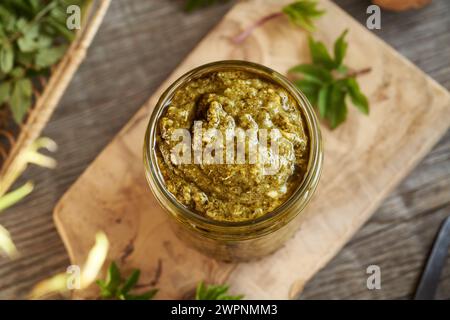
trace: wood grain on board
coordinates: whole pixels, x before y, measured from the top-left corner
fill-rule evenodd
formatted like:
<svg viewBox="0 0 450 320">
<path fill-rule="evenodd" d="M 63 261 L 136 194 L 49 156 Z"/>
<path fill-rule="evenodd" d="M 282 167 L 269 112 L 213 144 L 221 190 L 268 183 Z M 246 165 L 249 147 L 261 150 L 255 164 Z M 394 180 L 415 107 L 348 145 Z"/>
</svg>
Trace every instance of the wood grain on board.
<svg viewBox="0 0 450 320">
<path fill-rule="evenodd" d="M 97 158 L 63 197 L 55 209 L 55 220 L 73 263 L 82 264 L 98 230 L 105 230 L 111 242 L 109 258 L 119 261 L 124 268 L 140 268 L 143 272 L 143 283 L 151 282 L 160 288 L 159 298 L 181 298 L 189 295 L 199 280 L 231 283 L 232 291 L 245 294 L 247 298 L 282 298 L 295 297 L 311 277 L 330 260 L 361 225 L 367 220 L 390 190 L 409 172 L 447 130 L 450 101 L 449 93 L 328 0 L 319 3 L 328 13 L 317 22 L 316 37 L 330 45 L 343 30 L 349 28 L 349 51 L 345 62 L 353 69 L 372 67 L 372 72 L 359 79 L 362 89 L 370 97 L 371 115 L 367 118 L 351 108 L 346 123 L 332 132 L 323 126 L 325 149 L 325 162 L 323 175 L 316 196 L 303 214 L 303 221 L 299 232 L 278 252 L 261 260 L 243 264 L 228 264 L 217 262 L 185 246 L 170 231 L 166 215 L 156 202 L 145 182 L 142 161 L 142 142 L 149 115 L 162 90 L 183 73 L 203 63 L 226 59 L 240 59 L 258 62 L 284 73 L 291 66 L 309 60 L 306 34 L 282 18 L 270 22 L 258 30 L 242 45 L 233 45 L 229 39 L 249 23 L 277 10 L 290 0 L 279 1 L 253 0 L 237 4 L 194 50 L 135 116 Z"/>
</svg>

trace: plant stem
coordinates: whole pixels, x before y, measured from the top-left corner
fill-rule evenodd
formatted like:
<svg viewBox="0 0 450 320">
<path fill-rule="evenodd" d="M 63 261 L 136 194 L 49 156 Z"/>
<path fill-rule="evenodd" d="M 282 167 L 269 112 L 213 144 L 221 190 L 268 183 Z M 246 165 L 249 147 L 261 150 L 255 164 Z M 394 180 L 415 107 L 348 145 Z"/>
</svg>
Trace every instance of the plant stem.
<svg viewBox="0 0 450 320">
<path fill-rule="evenodd" d="M 333 71 L 333 77 L 337 80 L 344 80 L 350 78 L 357 77 L 368 73 L 371 72 L 372 68 L 371 67 L 367 67 L 362 69 L 356 70 L 352 70 L 348 71 L 345 73 L 340 73 Z"/>
<path fill-rule="evenodd" d="M 33 189 L 33 183 L 29 182 L 27 183 L 21 187 L 5 195 L 0 197 L 0 212 L 9 207 L 13 205 L 22 199 L 30 193 Z"/>
<path fill-rule="evenodd" d="M 1 224 L 0 226 L 0 256 L 5 255 L 11 258 L 14 258 L 18 256 L 18 252 L 12 240 L 8 231 Z"/>
<path fill-rule="evenodd" d="M 232 38 L 232 40 L 235 44 L 239 44 L 245 41 L 246 38 L 250 36 L 255 29 L 261 26 L 267 22 L 273 19 L 281 16 L 285 14 L 282 12 L 276 12 L 271 14 L 270 14 L 258 20 L 252 25 L 247 28 L 239 34 L 236 36 Z"/>
<path fill-rule="evenodd" d="M 355 77 L 363 75 L 368 73 L 371 72 L 372 68 L 371 67 L 367 67 L 359 70 L 353 70 L 347 73 L 346 78 L 353 77 Z"/>
</svg>

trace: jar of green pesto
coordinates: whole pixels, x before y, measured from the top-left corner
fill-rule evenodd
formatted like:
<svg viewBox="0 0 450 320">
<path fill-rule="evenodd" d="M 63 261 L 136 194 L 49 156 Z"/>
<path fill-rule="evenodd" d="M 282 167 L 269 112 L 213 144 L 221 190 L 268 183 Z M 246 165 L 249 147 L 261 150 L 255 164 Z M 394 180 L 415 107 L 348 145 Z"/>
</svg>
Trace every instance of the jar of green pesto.
<svg viewBox="0 0 450 320">
<path fill-rule="evenodd" d="M 313 109 L 303 94 L 281 74 L 264 66 L 244 61 L 220 61 L 201 66 L 190 71 L 179 78 L 163 93 L 153 110 L 145 136 L 144 151 L 145 173 L 151 189 L 158 201 L 169 215 L 176 234 L 182 241 L 203 253 L 225 261 L 244 261 L 261 257 L 278 249 L 297 230 L 301 213 L 313 195 L 319 181 L 323 160 L 322 143 L 319 125 Z"/>
</svg>

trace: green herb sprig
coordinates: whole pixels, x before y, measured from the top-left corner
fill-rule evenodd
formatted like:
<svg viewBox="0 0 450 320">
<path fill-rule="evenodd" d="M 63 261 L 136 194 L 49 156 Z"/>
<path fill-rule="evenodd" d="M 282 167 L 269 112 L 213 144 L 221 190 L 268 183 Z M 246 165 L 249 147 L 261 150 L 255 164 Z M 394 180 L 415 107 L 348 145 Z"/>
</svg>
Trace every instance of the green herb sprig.
<svg viewBox="0 0 450 320">
<path fill-rule="evenodd" d="M 343 64 L 348 45 L 345 39 L 348 30 L 345 30 L 334 43 L 334 57 L 331 56 L 324 44 L 309 37 L 309 48 L 312 60 L 312 64 L 302 64 L 295 66 L 288 71 L 292 74 L 300 74 L 304 77 L 295 81 L 295 85 L 305 94 L 311 103 L 317 107 L 321 118 L 326 119 L 332 129 L 338 127 L 341 123 L 345 121 L 347 114 L 347 107 L 346 98 L 349 97 L 354 105 L 364 114 L 369 114 L 369 110 L 368 99 L 361 91 L 358 83 L 356 79 L 357 76 L 370 72 L 370 68 L 363 69 L 358 71 L 349 71 L 349 68 Z"/>
<path fill-rule="evenodd" d="M 132 271 L 131 275 L 127 279 L 123 279 L 120 271 L 115 262 L 112 262 L 108 269 L 107 275 L 105 280 L 97 280 L 96 282 L 100 289 L 100 297 L 104 299 L 133 300 L 148 300 L 153 298 L 159 290 L 155 288 L 143 293 L 139 295 L 132 294 L 130 293 L 136 286 L 139 280 L 140 274 L 140 270 L 136 269 Z M 229 287 L 228 285 L 205 285 L 203 281 L 200 281 L 197 286 L 195 296 L 195 300 L 240 300 L 245 296 L 239 295 L 232 296 L 227 294 Z"/>
<path fill-rule="evenodd" d="M 245 296 L 241 295 L 232 296 L 227 294 L 229 287 L 228 285 L 205 285 L 203 281 L 200 281 L 197 287 L 195 296 L 195 300 L 240 300 Z"/>
<path fill-rule="evenodd" d="M 96 282 L 100 288 L 100 294 L 101 298 L 106 299 L 131 300 L 149 300 L 153 298 L 158 291 L 158 289 L 152 289 L 145 292 L 141 294 L 134 294 L 130 292 L 136 287 L 140 277 L 140 270 L 137 269 L 133 270 L 129 277 L 127 279 L 123 279 L 120 271 L 115 262 L 112 262 L 108 269 L 107 276 L 105 280 L 99 280 Z"/>
<path fill-rule="evenodd" d="M 42 77 L 47 77 L 50 73 L 50 68 L 60 60 L 68 48 L 68 43 L 74 39 L 75 33 L 66 27 L 66 8 L 70 5 L 78 5 L 82 7 L 88 1 L 84 0 L 53 0 L 49 1 L 39 0 L 2 0 L 0 7 L 0 107 L 8 106 L 16 123 L 20 124 L 33 103 L 33 99 L 36 80 Z"/>
<path fill-rule="evenodd" d="M 252 33 L 255 29 L 261 26 L 272 19 L 277 18 L 282 16 L 286 16 L 292 24 L 298 26 L 307 31 L 310 32 L 314 31 L 315 27 L 314 26 L 313 20 L 323 15 L 326 12 L 317 8 L 317 2 L 313 0 L 302 0 L 294 2 L 283 7 L 280 12 L 275 12 L 266 16 L 265 16 L 258 20 L 232 39 L 234 43 L 239 44 L 245 41 Z"/>
</svg>

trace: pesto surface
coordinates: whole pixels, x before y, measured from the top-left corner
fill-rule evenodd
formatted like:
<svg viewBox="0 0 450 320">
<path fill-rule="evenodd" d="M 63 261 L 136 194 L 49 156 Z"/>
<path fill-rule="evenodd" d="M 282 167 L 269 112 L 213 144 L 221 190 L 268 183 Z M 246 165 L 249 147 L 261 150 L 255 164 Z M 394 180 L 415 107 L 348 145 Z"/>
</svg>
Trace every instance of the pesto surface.
<svg viewBox="0 0 450 320">
<path fill-rule="evenodd" d="M 208 74 L 200 78 L 192 80 L 176 91 L 172 99 L 158 122 L 158 130 L 156 142 L 158 165 L 167 188 L 176 198 L 182 204 L 201 215 L 217 220 L 226 221 L 241 221 L 254 219 L 272 211 L 286 201 L 301 182 L 306 171 L 309 154 L 309 141 L 303 114 L 295 99 L 281 86 L 251 73 L 231 71 L 222 71 Z M 175 129 L 187 129 L 193 134 L 194 121 L 203 121 L 202 129 L 215 128 L 224 134 L 227 130 L 244 129 L 278 129 L 281 134 L 277 140 L 279 148 L 278 157 L 280 166 L 276 174 L 264 175 L 261 169 L 266 165 L 259 161 L 255 163 L 233 164 L 181 164 L 171 158 L 171 151 L 178 141 L 172 141 L 171 135 Z M 202 139 L 203 147 L 209 141 Z"/>
</svg>

